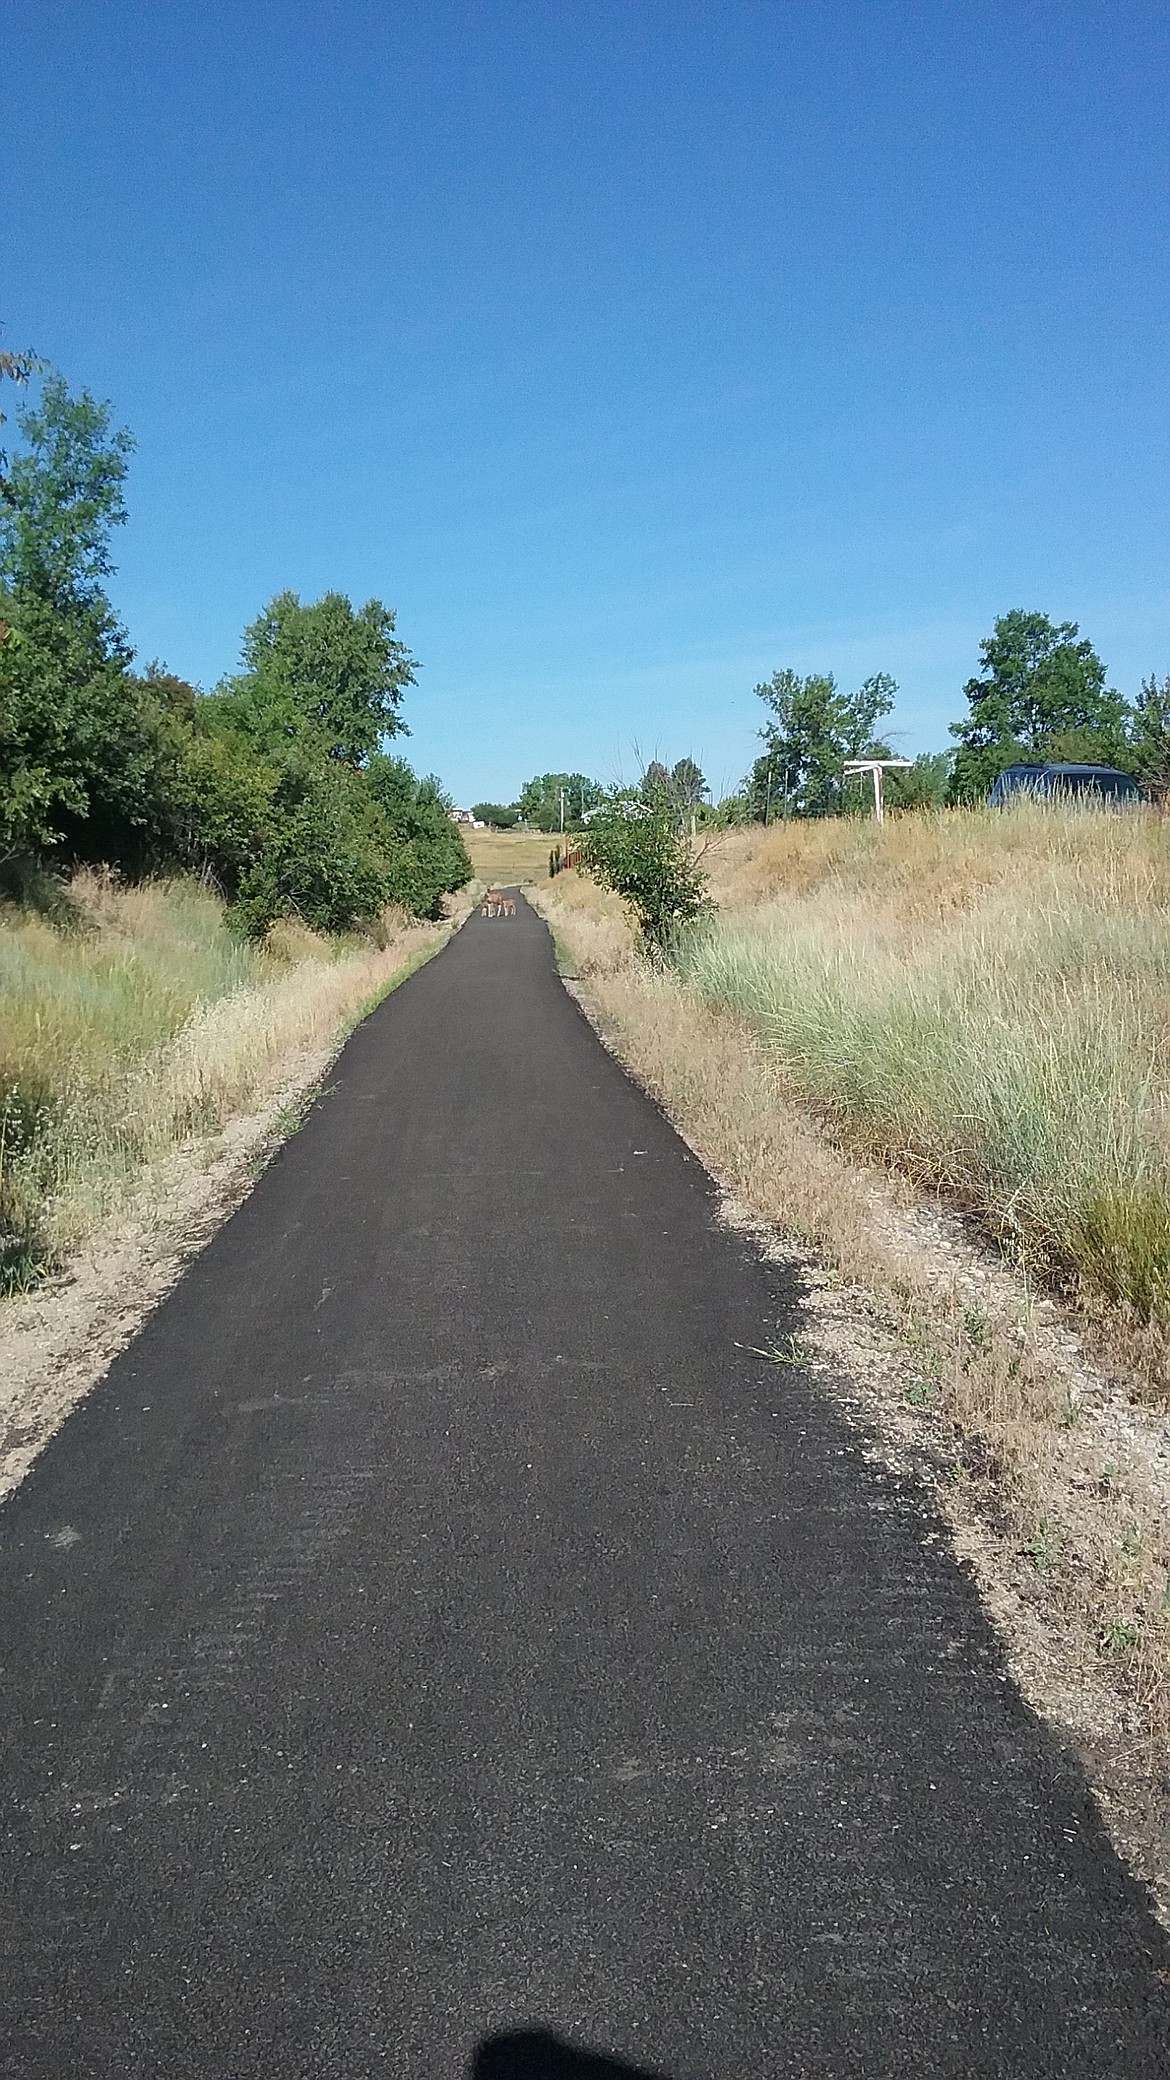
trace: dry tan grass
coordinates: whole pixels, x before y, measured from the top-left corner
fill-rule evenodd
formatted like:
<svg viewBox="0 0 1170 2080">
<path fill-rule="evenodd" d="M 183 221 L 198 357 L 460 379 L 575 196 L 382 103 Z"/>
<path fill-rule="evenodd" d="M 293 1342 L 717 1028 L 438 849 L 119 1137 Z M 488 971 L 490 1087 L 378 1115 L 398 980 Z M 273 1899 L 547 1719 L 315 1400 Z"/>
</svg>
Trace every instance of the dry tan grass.
<svg viewBox="0 0 1170 2080">
<path fill-rule="evenodd" d="M 32 1270 L 63 1261 L 137 1187 L 142 1174 L 184 1141 L 213 1138 L 233 1115 L 262 1104 L 292 1058 L 323 1046 L 413 962 L 442 943 L 445 929 L 387 912 L 374 939 L 335 944 L 294 923 L 279 926 L 260 949 L 239 945 L 225 930 L 222 903 L 195 882 L 124 888 L 106 877 L 84 875 L 73 884 L 73 899 L 82 927 L 63 933 L 36 917 L 10 911 L 0 921 L 0 961 L 6 986 L 0 1024 L 0 1091 L 22 1138 L 10 1127 L 3 1168 L 10 1234 L 24 1220 Z"/>
<path fill-rule="evenodd" d="M 898 819 L 884 829 L 847 819 L 733 834 L 714 845 L 707 859 L 719 910 L 705 926 L 680 940 L 677 964 L 702 994 L 746 1016 L 786 1070 L 791 1091 L 815 1108 L 844 1146 L 947 1191 L 1035 1273 L 1073 1287 L 1157 1393 L 1170 1391 L 1170 826 L 1157 816 L 1052 811 L 1024 805 L 1018 813 L 958 812 Z"/>
<path fill-rule="evenodd" d="M 525 885 L 548 878 L 549 853 L 559 842 L 555 837 L 526 831 L 507 831 L 477 830 L 465 828 L 462 833 L 476 878 L 489 885 Z"/>
<path fill-rule="evenodd" d="M 848 1157 L 796 1100 L 782 1064 L 746 1021 L 637 959 L 619 903 L 573 873 L 534 894 L 593 1018 L 615 1051 L 665 1106 L 737 1207 L 807 1252 L 811 1336 L 833 1379 L 844 1371 L 860 1383 L 860 1412 L 894 1454 L 910 1455 L 927 1470 L 1012 1648 L 1017 1674 L 1035 1702 L 1072 1731 L 1086 1755 L 1121 1842 L 1166 1898 L 1166 1816 L 1162 1792 L 1170 1724 L 1170 1470 L 1170 1425 L 1153 1411 L 1133 1407 L 1124 1385 L 1097 1372 L 1057 1308 L 905 1181 Z M 730 856 L 735 872 L 757 873 L 759 854 L 744 846 Z"/>
<path fill-rule="evenodd" d="M 950 915 L 976 907 L 991 891 L 1016 895 L 1029 888 L 1070 887 L 1110 910 L 1140 910 L 1170 901 L 1170 821 L 1153 811 L 1125 816 L 1053 811 L 1024 804 L 1010 812 L 976 809 L 892 817 L 880 830 L 868 817 L 796 821 L 716 834 L 705 851 L 704 865 L 719 907 L 736 913 L 779 897 L 831 892 L 857 902 L 868 917 L 880 915 L 918 935 L 926 927 L 944 929 Z"/>
<path fill-rule="evenodd" d="M 398 976 L 435 947 L 439 935 L 433 926 L 411 923 L 387 931 L 382 947 L 368 946 L 333 959 L 325 949 L 300 958 L 286 972 L 199 1007 L 169 1043 L 127 1075 L 123 1088 L 123 1110 L 95 1163 L 83 1148 L 63 1174 L 53 1216 L 56 1239 L 67 1252 L 106 1211 L 143 1161 L 191 1137 L 214 1135 L 235 1113 L 254 1107 L 279 1080 L 289 1059 L 305 1049 L 319 1049 L 348 1026 Z"/>
</svg>

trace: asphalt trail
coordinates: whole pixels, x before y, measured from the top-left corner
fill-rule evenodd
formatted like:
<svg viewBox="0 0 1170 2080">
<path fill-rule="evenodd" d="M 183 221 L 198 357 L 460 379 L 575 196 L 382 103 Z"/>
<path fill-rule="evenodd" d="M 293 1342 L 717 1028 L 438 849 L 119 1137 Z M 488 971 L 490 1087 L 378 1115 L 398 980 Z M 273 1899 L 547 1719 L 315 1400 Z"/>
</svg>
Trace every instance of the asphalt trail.
<svg viewBox="0 0 1170 2080">
<path fill-rule="evenodd" d="M 870 1464 L 807 1379 L 744 1352 L 800 1327 L 798 1284 L 718 1226 L 713 1188 L 668 1125 L 604 1052 L 556 979 L 546 929 L 522 903 L 515 921 L 473 921 L 355 1033 L 309 1119 L 0 1513 L 4 1838 L 1 2074 L 27 2080 L 342 2080 L 525 2075 L 616 2073 L 538 2039 L 485 2044 L 525 2025 L 674 2080 L 1165 2079 L 1167 1944 L 1106 1842 L 1077 1774 L 1020 1702 L 974 1596 L 919 1499 Z"/>
</svg>

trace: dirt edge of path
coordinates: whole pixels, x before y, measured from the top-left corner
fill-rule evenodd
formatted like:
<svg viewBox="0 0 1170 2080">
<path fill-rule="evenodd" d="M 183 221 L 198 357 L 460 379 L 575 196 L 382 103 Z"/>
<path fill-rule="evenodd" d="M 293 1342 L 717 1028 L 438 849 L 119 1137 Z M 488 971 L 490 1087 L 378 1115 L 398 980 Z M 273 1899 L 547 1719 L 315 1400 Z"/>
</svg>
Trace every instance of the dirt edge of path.
<svg viewBox="0 0 1170 2080">
<path fill-rule="evenodd" d="M 527 892 L 554 931 L 565 984 L 611 1053 L 665 1112 L 720 1190 L 723 1220 L 763 1252 L 798 1268 L 804 1279 L 807 1315 L 799 1349 L 759 1353 L 761 1362 L 806 1364 L 878 1461 L 922 1482 L 948 1527 L 957 1561 L 973 1577 L 1024 1699 L 1081 1761 L 1117 1851 L 1149 1889 L 1154 1910 L 1170 1929 L 1170 1760 L 1164 1711 L 1169 1602 L 1139 1662 L 1103 1651 L 1102 1635 L 1124 1602 L 1126 1565 L 1165 1572 L 1164 1538 L 1170 1522 L 1170 1418 L 1135 1401 L 1125 1378 L 1104 1373 L 1055 1301 L 1036 1293 L 952 1211 L 844 1155 L 775 1086 L 753 1038 L 732 1019 L 705 1012 L 698 1044 L 678 1045 L 678 1006 L 661 1003 L 678 985 L 589 958 L 588 927 L 574 946 L 575 916 L 546 891 Z M 1017 1392 L 1017 1374 L 1031 1404 L 1016 1428 L 1021 1457 L 1042 1438 L 1042 1463 L 1019 1468 L 1000 1447 L 1013 1425 L 987 1421 L 989 1394 Z M 767 1137 L 764 1112 L 776 1114 L 772 1169 L 792 1164 L 790 1206 L 778 1190 L 752 1190 L 764 1172 L 751 1136 Z M 1126 1545 L 1140 1523 L 1145 1549 L 1127 1561 Z M 848 1217 L 819 1218 L 836 1194 Z M 1161 1656 L 1161 1688 L 1148 1673 Z M 1052 1563 L 1043 1545 L 1052 1521 Z M 955 1377 L 939 1374 L 940 1353 Z M 698 1063 L 705 1044 L 715 1060 Z"/>
<path fill-rule="evenodd" d="M 244 1199 L 275 1152 L 299 1126 L 322 1081 L 358 1021 L 447 944 L 450 933 L 444 930 L 430 946 L 415 951 L 381 983 L 372 1002 L 342 1019 L 326 1044 L 298 1047 L 283 1060 L 260 1105 L 231 1119 L 217 1134 L 187 1141 L 145 1171 L 116 1215 L 101 1225 L 59 1274 L 0 1305 L 0 1506 L 23 1480 L 37 1456 L 175 1284 L 184 1269 Z M 453 906 L 452 930 L 463 922 L 470 905 Z"/>
</svg>

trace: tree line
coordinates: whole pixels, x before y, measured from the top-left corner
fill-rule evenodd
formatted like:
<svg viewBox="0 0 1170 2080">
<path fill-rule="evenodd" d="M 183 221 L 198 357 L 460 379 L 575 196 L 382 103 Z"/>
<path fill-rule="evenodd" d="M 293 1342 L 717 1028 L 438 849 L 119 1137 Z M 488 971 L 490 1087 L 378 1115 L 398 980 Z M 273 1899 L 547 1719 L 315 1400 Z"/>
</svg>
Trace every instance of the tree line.
<svg viewBox="0 0 1170 2080">
<path fill-rule="evenodd" d="M 981 671 L 965 684 L 966 714 L 950 728 L 955 750 L 923 754 L 906 771 L 889 773 L 886 794 L 891 807 L 970 804 L 983 799 L 1002 770 L 1016 762 L 1098 764 L 1125 770 L 1155 795 L 1170 788 L 1170 678 L 1146 680 L 1133 704 L 1107 684 L 1106 667 L 1074 622 L 1054 623 L 1043 613 L 1014 610 L 1000 617 L 980 648 Z M 841 773 L 847 759 L 894 756 L 878 725 L 892 710 L 898 686 L 888 674 L 877 673 L 851 694 L 839 688 L 832 674 L 801 675 L 786 669 L 755 689 L 771 714 L 760 733 L 764 746 L 744 785 L 744 809 L 751 820 L 841 813 L 860 798 Z"/>
<path fill-rule="evenodd" d="M 427 917 L 470 876 L 470 863 L 438 780 L 419 777 L 386 746 L 407 729 L 400 710 L 417 664 L 397 635 L 395 613 L 375 599 L 356 609 L 340 591 L 306 603 L 290 590 L 276 595 L 244 633 L 240 671 L 206 693 L 156 663 L 136 672 L 133 649 L 104 589 L 113 569 L 111 534 L 126 518 L 124 488 L 134 441 L 126 429 L 113 427 L 110 408 L 24 356 L 0 355 L 0 374 L 25 385 L 39 373 L 39 399 L 16 415 L 22 444 L 11 458 L 0 453 L 0 892 L 27 895 L 38 877 L 98 862 L 135 876 L 182 869 L 198 873 L 222 890 L 237 928 L 257 937 L 284 914 L 331 933 L 371 924 L 388 903 Z"/>
<path fill-rule="evenodd" d="M 1146 679 L 1133 703 L 1109 685 L 1099 654 L 1073 622 L 1054 623 L 1043 613 L 1014 610 L 1000 617 L 980 647 L 980 672 L 965 685 L 966 714 L 950 728 L 955 748 L 921 754 L 905 769 L 887 774 L 886 799 L 892 809 L 969 804 L 984 799 L 1000 772 L 1017 761 L 1109 765 L 1130 774 L 1155 797 L 1170 793 L 1170 677 Z M 737 792 L 715 803 L 699 766 L 688 756 L 671 767 L 656 759 L 647 766 L 640 785 L 664 810 L 691 828 L 845 813 L 866 806 L 864 790 L 842 772 L 847 760 L 895 756 L 881 725 L 893 710 L 898 688 L 890 674 L 877 672 L 851 692 L 841 687 L 832 673 L 801 674 L 784 668 L 754 690 L 769 712 L 759 733 L 764 747 Z M 580 773 L 545 773 L 527 782 L 512 805 L 479 803 L 474 813 L 499 829 L 523 824 L 544 832 L 587 829 L 608 801 L 639 790 L 612 790 Z"/>
<path fill-rule="evenodd" d="M 908 767 L 887 775 L 886 799 L 892 808 L 971 804 L 985 798 L 998 774 L 1016 761 L 1110 765 L 1130 774 L 1156 797 L 1170 791 L 1170 677 L 1146 679 L 1134 703 L 1108 684 L 1106 670 L 1094 647 L 1073 622 L 1054 623 L 1043 613 L 1014 610 L 999 618 L 980 648 L 981 671 L 965 685 L 966 714 L 950 727 L 955 749 L 921 754 Z M 880 726 L 893 709 L 898 685 L 888 673 L 876 673 L 851 692 L 839 686 L 833 673 L 802 674 L 784 668 L 754 690 L 769 712 L 760 734 L 764 746 L 738 792 L 715 804 L 697 764 L 686 758 L 670 770 L 655 760 L 643 777 L 659 795 L 697 823 L 732 823 L 839 814 L 864 805 L 864 793 L 842 773 L 847 760 L 895 755 Z M 486 821 L 523 819 L 542 831 L 579 826 L 578 804 L 594 812 L 608 791 L 580 775 L 547 774 L 527 783 L 518 803 L 503 811 L 480 805 Z M 557 821 L 561 793 L 567 806 L 563 826 Z"/>
<path fill-rule="evenodd" d="M 524 784 L 515 802 L 506 805 L 488 802 L 474 804 L 472 814 L 493 828 L 508 829 L 521 825 L 548 834 L 581 829 L 609 800 L 614 791 L 601 782 L 579 773 L 550 772 L 533 777 Z M 704 815 L 710 808 L 710 788 L 698 764 L 687 756 L 670 768 L 657 759 L 648 764 L 637 789 L 624 791 L 632 796 L 644 787 L 658 792 L 682 813 L 694 811 Z"/>
</svg>

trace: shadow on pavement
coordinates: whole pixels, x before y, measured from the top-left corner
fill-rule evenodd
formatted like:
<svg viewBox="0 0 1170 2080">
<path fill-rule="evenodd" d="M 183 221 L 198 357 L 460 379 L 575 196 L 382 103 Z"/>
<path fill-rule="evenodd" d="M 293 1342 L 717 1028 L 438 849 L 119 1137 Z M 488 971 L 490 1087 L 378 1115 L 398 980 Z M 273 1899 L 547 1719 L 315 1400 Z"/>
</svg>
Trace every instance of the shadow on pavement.
<svg viewBox="0 0 1170 2080">
<path fill-rule="evenodd" d="M 668 2076 L 631 2065 L 600 2052 L 576 2049 L 548 2031 L 533 2029 L 496 2035 L 482 2041 L 469 2068 L 468 2080 L 668 2080 Z"/>
</svg>

